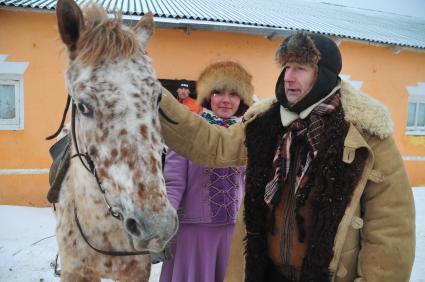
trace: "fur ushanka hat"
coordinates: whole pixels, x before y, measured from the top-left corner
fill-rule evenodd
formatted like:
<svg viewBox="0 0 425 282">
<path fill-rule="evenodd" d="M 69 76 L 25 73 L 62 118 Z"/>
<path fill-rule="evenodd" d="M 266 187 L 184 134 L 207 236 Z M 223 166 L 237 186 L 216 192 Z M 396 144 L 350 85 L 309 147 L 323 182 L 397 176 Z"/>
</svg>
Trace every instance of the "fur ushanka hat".
<svg viewBox="0 0 425 282">
<path fill-rule="evenodd" d="M 317 67 L 317 77 L 315 83 L 309 93 L 300 101 L 290 107 L 286 98 L 284 84 L 285 68 L 281 73 L 277 81 L 275 91 L 276 96 L 281 105 L 293 111 L 298 113 L 315 103 L 330 93 L 340 80 L 339 76 L 342 66 L 342 58 L 338 46 L 329 38 L 322 35 L 299 32 L 286 38 L 276 52 L 276 61 L 282 67 L 288 62 L 296 62 L 302 64 L 309 64 Z"/>
<path fill-rule="evenodd" d="M 230 61 L 224 61 L 212 64 L 205 68 L 200 75 L 197 81 L 197 103 L 201 105 L 210 100 L 210 96 L 214 90 L 221 90 L 226 89 L 230 91 L 234 91 L 239 94 L 241 101 L 248 106 L 253 105 L 253 97 L 254 89 L 252 83 L 252 76 L 238 63 Z"/>
</svg>

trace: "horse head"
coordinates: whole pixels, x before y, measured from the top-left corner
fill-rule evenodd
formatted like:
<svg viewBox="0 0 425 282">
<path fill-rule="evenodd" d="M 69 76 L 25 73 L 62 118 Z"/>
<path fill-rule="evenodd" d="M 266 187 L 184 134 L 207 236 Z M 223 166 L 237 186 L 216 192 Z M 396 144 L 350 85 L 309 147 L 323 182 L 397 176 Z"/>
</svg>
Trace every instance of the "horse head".
<svg viewBox="0 0 425 282">
<path fill-rule="evenodd" d="M 108 204 L 113 208 L 113 213 L 118 214 L 129 237 L 134 250 L 160 251 L 177 230 L 177 216 L 167 199 L 161 165 L 161 154 L 164 146 L 160 132 L 158 106 L 161 96 L 161 86 L 153 70 L 150 59 L 146 53 L 145 48 L 153 32 L 153 16 L 147 13 L 133 28 L 123 25 L 119 15 L 112 18 L 99 6 L 91 5 L 81 10 L 73 0 L 59 0 L 57 4 L 57 17 L 60 36 L 67 49 L 69 57 L 69 65 L 65 74 L 66 86 L 74 107 L 73 120 L 74 131 L 73 154 L 82 155 L 81 162 L 73 158 L 73 162 L 81 171 L 77 184 L 86 187 L 85 198 L 98 192 L 98 185 L 101 189 Z M 82 196 L 75 202 L 84 201 Z"/>
</svg>

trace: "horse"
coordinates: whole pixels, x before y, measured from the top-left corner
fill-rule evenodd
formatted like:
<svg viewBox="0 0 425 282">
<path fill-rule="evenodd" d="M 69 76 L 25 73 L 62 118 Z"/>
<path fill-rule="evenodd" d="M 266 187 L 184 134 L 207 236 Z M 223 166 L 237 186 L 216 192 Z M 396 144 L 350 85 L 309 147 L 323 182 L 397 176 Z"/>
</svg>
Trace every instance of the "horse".
<svg viewBox="0 0 425 282">
<path fill-rule="evenodd" d="M 162 89 L 145 50 L 154 28 L 152 13 L 148 13 L 132 27 L 124 25 L 119 13 L 110 18 L 102 7 L 91 4 L 82 9 L 72 0 L 58 0 L 56 10 L 58 29 L 70 61 L 64 75 L 68 95 L 68 103 L 72 105 L 71 128 L 69 135 L 69 165 L 60 188 L 58 201 L 55 206 L 56 234 L 61 265 L 61 281 L 100 281 L 101 277 L 122 281 L 149 281 L 151 261 L 150 252 L 161 252 L 176 232 L 178 225 L 177 214 L 167 199 L 161 165 L 161 154 L 164 146 L 160 130 L 159 115 L 159 105 Z"/>
</svg>

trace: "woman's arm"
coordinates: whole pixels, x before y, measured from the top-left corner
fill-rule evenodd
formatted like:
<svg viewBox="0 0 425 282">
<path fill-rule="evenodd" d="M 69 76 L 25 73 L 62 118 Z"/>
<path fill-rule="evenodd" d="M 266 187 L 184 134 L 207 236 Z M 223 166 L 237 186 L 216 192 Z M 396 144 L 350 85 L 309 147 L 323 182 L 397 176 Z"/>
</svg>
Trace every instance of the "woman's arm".
<svg viewBox="0 0 425 282">
<path fill-rule="evenodd" d="M 164 176 L 166 185 L 167 195 L 170 202 L 173 207 L 178 210 L 182 198 L 187 187 L 188 171 L 188 165 L 189 161 L 172 150 L 168 150 L 165 162 L 164 171 Z"/>
</svg>

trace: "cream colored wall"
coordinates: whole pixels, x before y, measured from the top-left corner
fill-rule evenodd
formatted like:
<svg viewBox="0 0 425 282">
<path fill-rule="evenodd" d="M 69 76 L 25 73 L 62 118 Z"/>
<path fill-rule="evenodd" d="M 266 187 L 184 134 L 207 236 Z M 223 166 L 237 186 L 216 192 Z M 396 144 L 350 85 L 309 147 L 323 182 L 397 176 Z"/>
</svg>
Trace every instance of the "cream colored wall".
<svg viewBox="0 0 425 282">
<path fill-rule="evenodd" d="M 159 78 L 176 79 L 183 78 L 195 80 L 200 73 L 207 65 L 219 60 L 233 60 L 242 64 L 253 76 L 253 82 L 255 86 L 255 94 L 261 97 L 266 97 L 272 95 L 274 90 L 275 82 L 279 73 L 279 68 L 274 62 L 274 51 L 280 42 L 268 40 L 260 36 L 244 35 L 240 35 L 228 33 L 192 31 L 189 35 L 181 30 L 157 29 L 153 38 L 148 47 L 148 51 L 153 60 L 153 64 Z"/>
<path fill-rule="evenodd" d="M 49 167 L 50 161 L 48 154 L 48 150 L 51 143 L 44 140 L 46 136 L 54 132 L 60 121 L 60 116 L 66 101 L 63 80 L 64 57 L 60 52 L 59 38 L 55 24 L 54 14 L 24 12 L 0 10 L 0 54 L 8 55 L 7 61 L 30 62 L 24 77 L 24 131 L 0 131 L 0 170 L 21 169 L 44 169 Z M 48 205 L 45 196 L 48 186 L 48 178 L 46 173 L 38 175 L 0 175 L 0 204 L 32 205 L 37 206 Z"/>
<path fill-rule="evenodd" d="M 407 121 L 408 95 L 407 86 L 416 86 L 418 82 L 425 82 L 425 52 L 402 51 L 396 55 L 390 48 L 373 46 L 351 42 L 343 42 L 340 46 L 344 58 L 343 73 L 351 75 L 351 79 L 363 81 L 362 90 L 372 96 L 384 103 L 390 110 L 394 124 L 394 137 L 403 157 L 420 157 L 423 159 L 418 161 L 406 160 L 405 163 L 413 186 L 425 186 L 425 137 L 406 136 L 405 129 Z"/>
<path fill-rule="evenodd" d="M 66 98 L 63 75 L 66 60 L 57 31 L 54 14 L 4 10 L 0 10 L 0 54 L 8 55 L 7 61 L 21 61 L 30 62 L 24 77 L 25 121 L 24 131 L 0 131 L 0 204 L 9 204 L 43 206 L 48 204 L 45 198 L 48 187 L 48 174 L 34 175 L 1 175 L 1 171 L 13 169 L 47 169 L 50 164 L 48 149 L 53 142 L 43 140 L 46 136 L 54 132 L 59 124 Z M 261 36 L 199 31 L 192 31 L 189 35 L 181 30 L 157 29 L 148 47 L 148 51 L 159 79 L 196 79 L 201 70 L 208 64 L 218 60 L 232 59 L 239 62 L 253 74 L 256 94 L 263 98 L 273 95 L 275 82 L 280 70 L 274 62 L 274 53 L 281 40 L 270 41 Z M 344 42 L 340 45 L 344 59 L 343 74 L 351 75 L 351 79 L 364 81 L 362 89 L 384 102 L 390 109 L 396 121 L 396 138 L 403 155 L 425 155 L 424 141 L 417 138 L 413 140 L 404 136 L 404 125 L 406 120 L 407 100 L 407 91 L 405 87 L 425 80 L 425 53 L 419 53 L 403 51 L 397 55 L 384 48 L 349 42 Z M 425 168 L 423 160 L 412 166 L 407 162 L 413 185 L 425 185 L 425 177 L 419 168 Z"/>
</svg>

